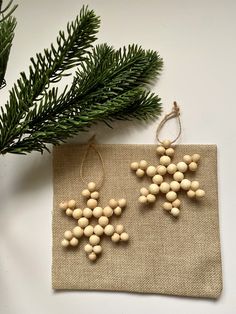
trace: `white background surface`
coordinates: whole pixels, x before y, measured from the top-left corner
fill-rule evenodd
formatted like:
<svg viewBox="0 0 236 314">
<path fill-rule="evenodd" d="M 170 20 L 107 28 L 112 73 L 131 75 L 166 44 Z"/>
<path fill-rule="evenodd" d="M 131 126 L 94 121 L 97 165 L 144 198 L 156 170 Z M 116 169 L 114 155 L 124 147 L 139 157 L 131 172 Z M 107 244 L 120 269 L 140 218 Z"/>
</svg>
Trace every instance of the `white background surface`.
<svg viewBox="0 0 236 314">
<path fill-rule="evenodd" d="M 236 134 L 235 119 L 236 114 L 235 101 L 236 46 L 235 42 L 236 28 L 236 1 L 232 0 L 217 1 L 169 0 L 95 1 L 86 1 L 102 18 L 102 24 L 99 36 L 99 42 L 107 42 L 117 47 L 135 42 L 146 48 L 158 50 L 164 59 L 165 65 L 163 73 L 154 90 L 162 96 L 164 111 L 170 111 L 172 100 L 177 100 L 181 106 L 183 126 L 182 143 L 214 143 L 218 144 L 220 218 L 224 282 L 223 295 L 216 301 L 153 295 L 144 295 L 121 293 L 69 292 L 54 293 L 51 288 L 51 221 L 52 199 L 52 172 L 51 155 L 33 153 L 27 156 L 8 155 L 0 158 L 0 314 L 94 313 L 198 313 L 231 314 L 236 313 L 236 278 L 235 257 L 236 221 L 235 182 L 235 138 Z M 59 29 L 64 28 L 67 22 L 74 19 L 84 2 L 76 0 L 42 1 L 30 0 L 18 1 L 19 7 L 16 12 L 18 23 L 7 74 L 8 88 L 15 81 L 20 71 L 27 69 L 30 57 L 48 46 L 55 38 Z M 107 127 L 102 125 L 94 128 L 99 143 L 154 143 L 155 122 L 142 127 L 136 123 L 114 123 L 115 129 L 107 131 Z M 7 98 L 7 87 L 1 93 L 1 105 Z M 84 142 L 89 135 L 83 135 L 74 140 Z M 174 129 L 174 122 L 166 133 L 170 134 Z"/>
</svg>

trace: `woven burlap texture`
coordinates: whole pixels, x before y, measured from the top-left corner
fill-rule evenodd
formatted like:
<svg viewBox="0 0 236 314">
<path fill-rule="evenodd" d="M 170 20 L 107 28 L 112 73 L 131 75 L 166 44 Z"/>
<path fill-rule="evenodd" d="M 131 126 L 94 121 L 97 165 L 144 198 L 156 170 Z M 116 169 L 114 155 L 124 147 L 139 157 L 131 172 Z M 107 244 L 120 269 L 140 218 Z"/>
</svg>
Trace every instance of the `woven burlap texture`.
<svg viewBox="0 0 236 314">
<path fill-rule="evenodd" d="M 159 207 L 164 202 L 164 195 L 160 197 L 154 205 L 144 208 L 138 203 L 139 191 L 141 187 L 150 185 L 151 180 L 146 178 L 138 179 L 130 169 L 130 162 L 144 159 L 153 165 L 157 165 L 156 145 L 97 144 L 96 146 L 103 158 L 105 169 L 105 180 L 100 192 L 99 204 L 103 207 L 107 205 L 110 198 L 127 198 L 127 206 L 121 216 L 112 218 L 112 222 L 124 225 L 130 236 L 128 244 L 114 243 L 107 237 L 103 237 L 102 241 L 103 253 L 94 264 L 89 261 L 84 250 L 84 246 L 88 241 L 87 237 L 83 239 L 77 248 L 69 249 L 62 248 L 61 241 L 65 230 L 72 230 L 76 225 L 76 220 L 66 216 L 64 212 L 58 209 L 58 204 L 64 200 L 75 199 L 80 207 L 84 208 L 86 204 L 80 192 L 86 187 L 80 177 L 80 169 L 81 161 L 87 145 L 69 144 L 54 148 L 53 157 L 53 186 L 54 190 L 52 288 L 57 289 L 100 290 L 123 291 L 146 293 L 153 293 L 197 297 L 218 298 L 222 289 L 222 279 L 219 228 L 218 211 L 217 178 L 217 149 L 215 145 L 176 145 L 174 162 L 181 161 L 184 154 L 200 153 L 201 158 L 197 172 L 186 175 L 187 178 L 199 180 L 202 188 L 207 192 L 205 198 L 198 202 L 188 199 L 185 193 L 180 193 L 179 197 L 182 202 L 180 218 L 176 219 Z M 92 149 L 87 157 L 84 165 L 85 181 L 98 181 L 102 174 L 101 164 L 96 153 Z"/>
</svg>

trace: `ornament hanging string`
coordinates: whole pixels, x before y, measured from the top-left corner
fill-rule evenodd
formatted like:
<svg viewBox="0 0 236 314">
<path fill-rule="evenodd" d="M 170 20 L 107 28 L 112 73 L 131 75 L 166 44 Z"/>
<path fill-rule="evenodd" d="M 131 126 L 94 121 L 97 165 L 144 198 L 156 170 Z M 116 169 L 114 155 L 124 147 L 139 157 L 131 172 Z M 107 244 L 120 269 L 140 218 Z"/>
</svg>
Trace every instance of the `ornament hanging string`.
<svg viewBox="0 0 236 314">
<path fill-rule="evenodd" d="M 172 110 L 169 114 L 166 114 L 158 126 L 156 132 L 156 138 L 158 142 L 162 144 L 162 142 L 160 139 L 160 132 L 165 124 L 166 124 L 166 122 L 173 118 L 177 118 L 178 122 L 179 131 L 176 137 L 171 142 L 172 144 L 176 142 L 179 138 L 182 132 L 182 127 L 180 117 L 180 109 L 176 102 L 174 100 L 174 104 Z"/>
<path fill-rule="evenodd" d="M 81 162 L 80 173 L 81 180 L 82 180 L 84 184 L 85 184 L 89 183 L 85 180 L 84 175 L 84 165 L 87 158 L 88 154 L 91 149 L 97 154 L 101 163 L 102 171 L 102 176 L 98 183 L 96 183 L 96 185 L 98 189 L 101 188 L 104 182 L 105 176 L 105 168 L 103 159 L 101 154 L 97 148 L 96 147 L 94 143 L 94 141 L 95 135 L 93 135 L 91 139 L 88 141 L 88 145 L 86 149 Z"/>
</svg>

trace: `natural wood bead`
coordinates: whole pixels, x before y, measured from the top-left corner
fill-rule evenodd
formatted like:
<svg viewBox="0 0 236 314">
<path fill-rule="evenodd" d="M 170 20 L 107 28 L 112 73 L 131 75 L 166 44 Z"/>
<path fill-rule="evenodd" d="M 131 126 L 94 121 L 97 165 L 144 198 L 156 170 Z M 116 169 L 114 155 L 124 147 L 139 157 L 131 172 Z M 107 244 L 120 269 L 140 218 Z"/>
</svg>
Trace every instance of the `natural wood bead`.
<svg viewBox="0 0 236 314">
<path fill-rule="evenodd" d="M 160 155 L 164 155 L 166 150 L 165 149 L 163 146 L 158 146 L 156 150 L 157 154 Z"/>
<path fill-rule="evenodd" d="M 162 156 L 160 159 L 160 164 L 164 166 L 168 166 L 171 162 L 171 160 L 169 156 Z"/>
<path fill-rule="evenodd" d="M 102 251 L 102 247 L 99 245 L 95 245 L 93 248 L 93 252 L 96 254 L 100 254 Z"/>
<path fill-rule="evenodd" d="M 182 189 L 187 191 L 188 190 L 190 189 L 191 185 L 191 181 L 187 179 L 183 179 L 180 184 L 180 185 Z"/>
<path fill-rule="evenodd" d="M 140 178 L 144 176 L 145 175 L 145 171 L 141 169 L 137 169 L 136 173 L 137 177 L 141 177 Z"/>
<path fill-rule="evenodd" d="M 93 252 L 88 255 L 89 260 L 94 261 L 95 261 L 97 257 L 95 253 Z"/>
<path fill-rule="evenodd" d="M 156 173 L 156 168 L 153 166 L 149 166 L 146 170 L 146 174 L 151 177 L 153 177 Z"/>
<path fill-rule="evenodd" d="M 157 166 L 157 173 L 162 176 L 166 174 L 167 170 L 168 169 L 164 166 L 162 165 L 158 165 L 160 166 Z"/>
<path fill-rule="evenodd" d="M 94 228 L 94 234 L 98 235 L 96 236 L 101 236 L 104 232 L 103 226 L 102 228 L 100 225 L 96 225 Z"/>
<path fill-rule="evenodd" d="M 69 208 L 66 210 L 66 215 L 68 216 L 72 216 L 73 212 L 73 210 Z"/>
<path fill-rule="evenodd" d="M 59 208 L 62 210 L 66 210 L 68 207 L 68 203 L 66 202 L 62 202 L 59 204 Z"/>
<path fill-rule="evenodd" d="M 119 242 L 120 240 L 120 235 L 118 233 L 114 233 L 111 238 L 112 242 Z"/>
<path fill-rule="evenodd" d="M 170 212 L 174 217 L 178 217 L 180 213 L 180 212 L 179 208 L 173 207 Z"/>
<path fill-rule="evenodd" d="M 114 209 L 115 208 L 118 206 L 118 202 L 114 199 L 110 199 L 108 203 L 110 207 Z"/>
<path fill-rule="evenodd" d="M 132 162 L 130 166 L 131 169 L 135 171 L 139 168 L 139 163 L 137 162 Z"/>
<path fill-rule="evenodd" d="M 166 148 L 165 154 L 168 156 L 173 157 L 175 152 L 173 148 L 168 148 L 167 150 Z"/>
<path fill-rule="evenodd" d="M 158 184 L 156 185 L 160 185 L 163 181 L 163 177 L 160 175 L 159 174 L 155 175 L 152 179 L 153 183 Z"/>
<path fill-rule="evenodd" d="M 93 210 L 93 215 L 96 219 L 97 218 L 101 217 L 103 213 L 103 209 L 100 207 L 95 207 Z"/>
<path fill-rule="evenodd" d="M 149 194 L 149 190 L 147 188 L 143 187 L 140 189 L 140 194 L 146 196 Z"/>
<path fill-rule="evenodd" d="M 183 173 L 187 171 L 188 167 L 188 165 L 184 162 L 179 162 L 178 164 L 177 162 L 177 167 L 178 171 L 182 172 Z"/>
<path fill-rule="evenodd" d="M 97 207 L 98 202 L 96 201 L 98 200 L 93 199 L 89 199 L 87 202 L 87 207 L 91 208 L 89 209 L 95 209 L 93 208 Z"/>
<path fill-rule="evenodd" d="M 94 234 L 90 236 L 89 241 L 92 246 L 99 244 L 100 240 L 100 237 Z"/>
<path fill-rule="evenodd" d="M 122 208 L 118 206 L 114 209 L 114 214 L 118 216 L 120 216 L 122 212 Z"/>
<path fill-rule="evenodd" d="M 64 247 L 68 247 L 70 243 L 69 242 L 68 240 L 64 239 L 61 241 L 61 245 Z"/>
<path fill-rule="evenodd" d="M 84 231 L 84 235 L 87 237 L 89 237 L 93 234 L 94 230 L 93 226 L 89 225 L 86 227 L 85 227 Z"/>
<path fill-rule="evenodd" d="M 110 206 L 106 206 L 103 210 L 103 215 L 107 217 L 111 217 L 113 214 L 113 210 Z"/>
<path fill-rule="evenodd" d="M 143 195 L 141 195 L 138 199 L 139 202 L 143 204 L 147 203 L 147 197 Z"/>
<path fill-rule="evenodd" d="M 150 194 L 148 194 L 147 197 L 146 196 L 148 202 L 150 203 L 154 203 L 156 201 L 156 197 L 154 195 Z"/>
<path fill-rule="evenodd" d="M 172 202 L 172 206 L 175 207 L 179 208 L 181 204 L 181 201 L 178 199 L 176 199 L 176 200 Z"/>
<path fill-rule="evenodd" d="M 139 166 L 142 170 L 146 170 L 148 165 L 147 161 L 146 160 L 142 160 L 139 162 Z"/>
<path fill-rule="evenodd" d="M 84 232 L 82 228 L 80 226 L 76 226 L 73 230 L 73 235 L 77 238 L 81 238 L 82 237 Z"/>
<path fill-rule="evenodd" d="M 168 140 L 164 140 L 162 143 L 162 144 L 166 149 L 170 147 L 171 146 L 171 142 Z"/>
<path fill-rule="evenodd" d="M 94 192 L 96 189 L 96 184 L 94 182 L 90 182 L 89 184 L 88 182 L 88 189 L 90 192 Z"/>
<path fill-rule="evenodd" d="M 81 209 L 79 208 L 78 208 L 74 210 L 72 214 L 73 218 L 77 219 L 77 220 L 82 217 L 83 213 Z"/>
<path fill-rule="evenodd" d="M 123 231 L 124 233 L 124 226 L 120 224 L 116 226 L 115 229 L 116 233 L 121 234 Z"/>
<path fill-rule="evenodd" d="M 96 199 L 96 201 L 99 197 L 99 192 L 95 191 L 93 192 L 92 192 L 90 196 L 92 199 Z"/>
<path fill-rule="evenodd" d="M 176 200 L 177 196 L 176 192 L 172 191 L 171 191 L 167 193 L 166 196 L 166 197 L 169 202 L 174 202 L 172 201 Z"/>
<path fill-rule="evenodd" d="M 87 208 L 83 209 L 83 215 L 84 217 L 89 219 L 90 218 L 92 217 L 93 213 L 93 212 L 90 208 Z"/>
<path fill-rule="evenodd" d="M 70 241 L 70 245 L 74 247 L 78 245 L 79 242 L 77 238 L 73 237 Z"/>
<path fill-rule="evenodd" d="M 67 230 L 66 232 L 65 230 L 64 237 L 66 240 L 71 240 L 73 237 L 73 235 L 71 231 Z"/>
<path fill-rule="evenodd" d="M 191 185 L 191 189 L 194 191 L 196 191 L 199 187 L 200 185 L 198 181 L 192 181 Z"/>
<path fill-rule="evenodd" d="M 119 199 L 118 201 L 118 205 L 122 208 L 126 207 L 127 203 L 126 199 L 122 198 L 124 199 Z"/>
<path fill-rule="evenodd" d="M 187 196 L 190 198 L 194 198 L 196 194 L 195 191 L 191 190 L 187 191 Z"/>
<path fill-rule="evenodd" d="M 82 228 L 84 229 L 87 225 L 88 227 L 89 221 L 87 218 L 83 217 L 78 220 L 78 225 Z"/>
<path fill-rule="evenodd" d="M 164 207 L 162 208 L 168 211 L 170 211 L 172 208 L 172 204 L 168 202 L 164 202 L 166 203 L 163 203 L 162 207 Z"/>
<path fill-rule="evenodd" d="M 189 170 L 192 171 L 196 171 L 197 169 L 197 163 L 195 162 L 191 162 L 189 165 Z"/>
<path fill-rule="evenodd" d="M 93 252 L 93 248 L 90 244 L 86 244 L 84 247 L 84 249 L 86 253 L 90 253 Z"/>
<path fill-rule="evenodd" d="M 200 189 L 196 190 L 195 194 L 196 192 L 196 197 L 197 199 L 201 198 L 205 196 L 205 191 L 201 189 Z"/>
<path fill-rule="evenodd" d="M 171 183 L 170 181 L 170 186 L 171 190 L 176 192 L 180 190 L 180 183 L 176 181 L 172 181 Z"/>
<path fill-rule="evenodd" d="M 185 155 L 184 157 L 183 155 L 183 160 L 186 164 L 190 164 L 192 161 L 192 157 L 189 155 Z"/>
<path fill-rule="evenodd" d="M 106 216 L 101 216 L 98 220 L 99 225 L 103 227 L 105 227 L 107 224 L 108 226 L 109 220 Z"/>
<path fill-rule="evenodd" d="M 120 239 L 122 241 L 128 241 L 129 240 L 129 236 L 128 233 L 124 232 L 122 234 L 121 232 Z"/>
<path fill-rule="evenodd" d="M 200 155 L 198 154 L 193 154 L 192 157 L 192 161 L 197 163 L 200 159 Z"/>
<path fill-rule="evenodd" d="M 167 172 L 170 174 L 174 174 L 177 170 L 177 166 L 174 164 L 169 164 L 167 167 Z"/>
<path fill-rule="evenodd" d="M 83 194 L 81 195 L 87 198 L 89 198 L 91 194 L 89 190 L 88 189 L 84 189 L 81 194 Z"/>
<path fill-rule="evenodd" d="M 113 225 L 109 224 L 104 228 L 104 233 L 108 236 L 112 236 L 115 230 Z"/>
<path fill-rule="evenodd" d="M 75 200 L 71 200 L 68 202 L 68 206 L 70 209 L 74 209 L 76 205 L 76 204 Z"/>
<path fill-rule="evenodd" d="M 178 171 L 174 173 L 173 177 L 175 181 L 181 182 L 184 178 L 184 174 L 182 172 Z"/>
<path fill-rule="evenodd" d="M 164 183 L 161 183 L 160 187 L 160 191 L 165 194 L 168 192 L 169 192 L 170 188 L 170 185 L 166 182 L 162 182 Z"/>
<path fill-rule="evenodd" d="M 159 193 L 159 186 L 156 184 L 151 184 L 149 187 L 149 191 L 150 193 L 155 195 Z"/>
</svg>

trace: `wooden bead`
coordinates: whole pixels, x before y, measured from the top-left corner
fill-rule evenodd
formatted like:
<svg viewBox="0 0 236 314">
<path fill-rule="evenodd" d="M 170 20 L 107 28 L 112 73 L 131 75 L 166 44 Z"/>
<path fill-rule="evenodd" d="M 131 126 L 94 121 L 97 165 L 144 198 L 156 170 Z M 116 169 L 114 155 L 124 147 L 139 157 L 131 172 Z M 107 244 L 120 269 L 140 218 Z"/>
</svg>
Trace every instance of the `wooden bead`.
<svg viewBox="0 0 236 314">
<path fill-rule="evenodd" d="M 86 253 L 90 253 L 93 252 L 93 248 L 90 244 L 86 244 L 84 247 L 84 249 Z"/>
<path fill-rule="evenodd" d="M 68 203 L 66 202 L 62 202 L 59 204 L 59 208 L 62 210 L 66 210 L 68 207 Z"/>
<path fill-rule="evenodd" d="M 97 205 L 98 204 L 97 200 L 93 199 L 89 199 L 87 202 L 87 207 L 92 208 L 90 209 L 94 209 Z"/>
<path fill-rule="evenodd" d="M 87 198 L 89 198 L 91 194 L 89 190 L 88 189 L 84 189 L 81 194 L 83 194 L 81 195 Z"/>
<path fill-rule="evenodd" d="M 115 230 L 113 226 L 114 225 L 108 224 L 104 229 L 104 233 L 108 236 L 112 236 Z"/>
<path fill-rule="evenodd" d="M 164 140 L 162 143 L 162 144 L 165 148 L 169 148 L 171 146 L 171 142 L 168 140 Z"/>
<path fill-rule="evenodd" d="M 88 189 L 90 192 L 94 192 L 96 189 L 96 184 L 94 182 L 90 182 L 89 184 L 88 182 Z"/>
<path fill-rule="evenodd" d="M 64 247 L 68 247 L 69 245 L 69 241 L 65 239 L 64 238 L 61 242 L 61 245 Z"/>
<path fill-rule="evenodd" d="M 90 236 L 89 241 L 92 246 L 99 244 L 100 240 L 100 237 L 96 235 L 94 235 L 94 234 Z"/>
<path fill-rule="evenodd" d="M 78 245 L 79 242 L 77 238 L 73 237 L 70 241 L 70 245 L 74 247 Z"/>
<path fill-rule="evenodd" d="M 139 202 L 143 204 L 147 203 L 147 197 L 143 195 L 141 195 L 138 199 Z"/>
<path fill-rule="evenodd" d="M 118 202 L 114 199 L 110 199 L 108 203 L 110 207 L 114 209 L 115 208 L 118 206 Z"/>
<path fill-rule="evenodd" d="M 100 254 L 102 251 L 102 247 L 99 245 L 95 245 L 93 248 L 93 252 L 96 254 Z"/>
<path fill-rule="evenodd" d="M 146 174 L 151 177 L 153 177 L 156 173 L 156 168 L 153 166 L 149 166 L 146 171 Z"/>
<path fill-rule="evenodd" d="M 150 194 L 148 194 L 147 197 L 146 196 L 148 202 L 150 203 L 154 203 L 156 201 L 156 197 L 154 195 Z"/>
<path fill-rule="evenodd" d="M 82 237 L 84 232 L 82 228 L 80 226 L 76 226 L 73 230 L 73 235 L 77 238 L 81 238 Z"/>
<path fill-rule="evenodd" d="M 189 165 L 189 170 L 192 171 L 196 171 L 197 169 L 197 163 L 195 162 L 191 162 Z"/>
<path fill-rule="evenodd" d="M 191 188 L 194 192 L 195 190 L 196 192 L 197 188 L 198 190 L 200 185 L 198 181 L 192 181 L 191 186 Z"/>
<path fill-rule="evenodd" d="M 85 208 L 83 211 L 83 215 L 84 217 L 89 219 L 90 218 L 92 217 L 93 213 L 93 211 L 89 208 Z"/>
<path fill-rule="evenodd" d="M 124 233 L 124 226 L 120 224 L 116 226 L 115 229 L 116 233 L 121 234 L 123 231 Z"/>
<path fill-rule="evenodd" d="M 188 165 L 184 162 L 179 162 L 178 164 L 177 162 L 177 167 L 178 171 L 182 172 L 183 173 L 187 171 L 188 167 Z"/>
<path fill-rule="evenodd" d="M 190 198 L 194 198 L 195 196 L 195 191 L 191 190 L 187 191 L 187 196 Z"/>
<path fill-rule="evenodd" d="M 170 185 L 166 182 L 162 182 L 164 183 L 161 183 L 160 187 L 160 191 L 165 194 L 169 192 L 170 188 Z"/>
<path fill-rule="evenodd" d="M 165 154 L 168 156 L 173 157 L 175 152 L 173 148 L 168 148 L 167 150 L 166 148 Z"/>
<path fill-rule="evenodd" d="M 156 150 L 157 154 L 160 155 L 164 155 L 166 150 L 165 149 L 163 146 L 158 146 Z"/>
<path fill-rule="evenodd" d="M 195 194 L 196 192 L 196 198 L 199 199 L 205 196 L 205 191 L 201 189 L 197 189 L 199 190 L 196 190 Z"/>
<path fill-rule="evenodd" d="M 138 162 L 132 162 L 130 166 L 131 169 L 135 171 L 139 168 L 139 166 Z"/>
<path fill-rule="evenodd" d="M 158 174 L 159 175 L 155 175 L 152 179 L 152 180 L 155 184 L 160 185 L 163 181 L 163 177 L 162 176 Z"/>
<path fill-rule="evenodd" d="M 166 174 L 167 170 L 167 168 L 165 166 L 161 165 L 160 164 L 157 168 L 157 173 L 162 176 Z"/>
<path fill-rule="evenodd" d="M 68 216 L 72 216 L 73 214 L 73 210 L 69 208 L 66 210 L 66 215 Z"/>
<path fill-rule="evenodd" d="M 151 184 L 149 187 L 149 191 L 150 193 L 155 195 L 159 193 L 159 186 L 156 184 Z"/>
<path fill-rule="evenodd" d="M 103 227 L 105 227 L 107 224 L 108 226 L 109 220 L 106 216 L 101 216 L 98 220 L 99 225 Z"/>
<path fill-rule="evenodd" d="M 176 192 L 180 190 L 180 183 L 176 181 L 172 181 L 170 184 L 170 186 L 171 190 Z"/>
<path fill-rule="evenodd" d="M 73 218 L 77 219 L 77 220 L 82 217 L 83 213 L 81 209 L 79 208 L 78 208 L 74 210 L 72 214 Z"/>
<path fill-rule="evenodd" d="M 128 233 L 124 232 L 122 234 L 121 232 L 120 239 L 122 241 L 128 241 L 129 240 L 129 236 Z"/>
<path fill-rule="evenodd" d="M 190 164 L 192 161 L 192 157 L 189 155 L 185 155 L 184 157 L 183 155 L 183 160 L 186 164 Z"/>
<path fill-rule="evenodd" d="M 95 207 L 93 210 L 93 215 L 96 219 L 97 218 L 101 217 L 103 213 L 103 209 L 100 207 Z"/>
<path fill-rule="evenodd" d="M 175 181 L 181 182 L 184 178 L 184 174 L 182 172 L 178 171 L 174 173 L 173 177 Z"/>
<path fill-rule="evenodd" d="M 89 260 L 94 261 L 95 261 L 97 257 L 95 253 L 93 252 L 88 255 Z"/>
<path fill-rule="evenodd" d="M 66 232 L 65 230 L 64 237 L 66 240 L 71 240 L 73 237 L 73 235 L 71 231 L 67 230 Z"/>
<path fill-rule="evenodd" d="M 139 166 L 142 170 L 146 170 L 148 165 L 147 161 L 145 160 L 141 160 L 139 164 Z"/>
<path fill-rule="evenodd" d="M 136 173 L 137 177 L 141 177 L 140 178 L 144 176 L 145 175 L 145 171 L 141 169 L 137 169 Z"/>
<path fill-rule="evenodd" d="M 182 189 L 187 191 L 188 190 L 190 189 L 191 185 L 191 181 L 187 179 L 183 179 L 180 184 L 180 185 Z"/>
<path fill-rule="evenodd" d="M 76 205 L 76 204 L 75 200 L 71 200 L 68 202 L 68 206 L 70 209 L 74 209 Z"/>
<path fill-rule="evenodd" d="M 118 233 L 114 233 L 111 238 L 112 242 L 119 242 L 120 240 L 120 235 Z"/>
<path fill-rule="evenodd" d="M 174 202 L 172 201 L 176 200 L 177 196 L 176 192 L 172 191 L 171 191 L 167 193 L 166 196 L 166 197 L 169 202 Z"/>
<path fill-rule="evenodd" d="M 98 235 L 96 236 L 101 236 L 104 232 L 103 226 L 102 228 L 100 225 L 96 225 L 94 228 L 94 234 Z"/>
<path fill-rule="evenodd" d="M 140 194 L 146 196 L 149 194 L 149 190 L 147 188 L 143 187 L 140 189 Z"/>
<path fill-rule="evenodd" d="M 164 207 L 162 208 L 168 211 L 170 211 L 172 208 L 172 204 L 168 202 L 164 202 L 166 203 L 163 203 L 162 207 Z"/>
<path fill-rule="evenodd" d="M 92 199 L 96 199 L 96 201 L 99 197 L 99 192 L 95 191 L 93 192 L 92 192 L 90 196 Z"/>
<path fill-rule="evenodd" d="M 87 225 L 88 227 L 89 221 L 87 218 L 83 217 L 78 220 L 78 225 L 82 228 L 84 229 Z"/>
<path fill-rule="evenodd" d="M 122 208 L 126 207 L 127 203 L 126 199 L 123 198 L 123 199 L 118 200 L 118 205 Z"/>
<path fill-rule="evenodd" d="M 89 225 L 86 227 L 85 227 L 84 231 L 84 235 L 87 237 L 89 237 L 93 234 L 94 230 L 93 226 Z"/>
<path fill-rule="evenodd" d="M 120 216 L 122 212 L 122 208 L 118 206 L 114 209 L 114 214 L 118 216 Z"/>
<path fill-rule="evenodd" d="M 174 217 L 178 217 L 180 213 L 180 212 L 179 208 L 173 207 L 170 212 Z"/>
<path fill-rule="evenodd" d="M 168 166 L 171 162 L 171 160 L 169 156 L 162 156 L 160 159 L 160 164 L 164 166 Z"/>
<path fill-rule="evenodd" d="M 172 206 L 175 207 L 179 208 L 181 204 L 181 201 L 178 199 L 176 199 L 176 200 L 172 202 Z"/>
<path fill-rule="evenodd" d="M 167 167 L 167 172 L 172 175 L 173 174 L 177 171 L 177 166 L 174 164 L 169 164 Z"/>
<path fill-rule="evenodd" d="M 111 217 L 113 214 L 113 210 L 110 206 L 106 206 L 103 210 L 103 215 L 107 217 Z"/>
<path fill-rule="evenodd" d="M 198 154 L 193 154 L 192 157 L 192 161 L 197 163 L 200 159 L 200 155 Z"/>
</svg>

